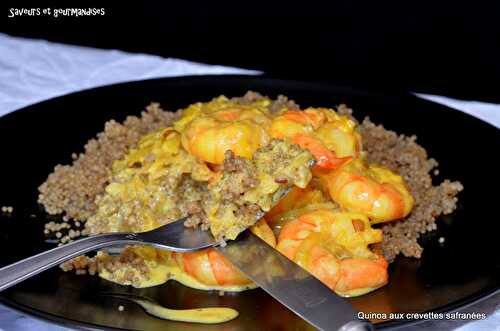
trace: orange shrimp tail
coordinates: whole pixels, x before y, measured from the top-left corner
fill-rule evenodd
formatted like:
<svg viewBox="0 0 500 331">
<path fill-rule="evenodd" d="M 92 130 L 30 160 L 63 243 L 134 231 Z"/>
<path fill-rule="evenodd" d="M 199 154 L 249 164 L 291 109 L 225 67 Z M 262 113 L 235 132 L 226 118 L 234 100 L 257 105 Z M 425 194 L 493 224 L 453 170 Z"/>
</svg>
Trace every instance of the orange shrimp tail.
<svg viewBox="0 0 500 331">
<path fill-rule="evenodd" d="M 211 248 L 195 252 L 181 253 L 172 252 L 171 255 L 177 264 L 185 273 L 204 285 L 213 286 L 243 286 L 252 284 L 251 280 L 249 279 L 235 267 L 221 254 L 216 250 Z M 250 228 L 252 232 L 272 246 L 276 247 L 276 239 L 273 232 L 265 220 L 262 219 Z"/>
<path fill-rule="evenodd" d="M 297 144 L 301 147 L 310 151 L 315 158 L 317 162 L 316 166 L 327 169 L 335 169 L 337 168 L 352 158 L 351 156 L 340 158 L 337 157 L 334 151 L 332 151 L 327 148 L 318 140 L 314 138 L 304 134 L 299 133 L 294 135 L 292 139 L 293 143 Z"/>
<path fill-rule="evenodd" d="M 387 271 L 388 263 L 383 257 L 379 256 L 377 260 L 373 260 L 364 258 L 350 258 L 341 261 L 340 268 L 340 278 L 336 286 L 336 291 L 347 296 L 353 295 L 350 293 L 354 290 L 363 290 L 370 291 L 386 285 L 388 281 L 388 273 Z"/>
<path fill-rule="evenodd" d="M 238 270 L 222 255 L 214 249 L 210 249 L 208 252 L 208 258 L 210 262 L 211 268 L 218 285 L 222 286 L 227 285 L 243 285 L 248 283 L 248 279 Z"/>
<path fill-rule="evenodd" d="M 311 248 L 310 253 L 311 257 L 310 265 L 306 267 L 312 274 L 331 289 L 335 291 L 341 275 L 340 270 L 340 265 L 335 257 L 326 249 L 320 246 L 315 246 Z"/>
</svg>

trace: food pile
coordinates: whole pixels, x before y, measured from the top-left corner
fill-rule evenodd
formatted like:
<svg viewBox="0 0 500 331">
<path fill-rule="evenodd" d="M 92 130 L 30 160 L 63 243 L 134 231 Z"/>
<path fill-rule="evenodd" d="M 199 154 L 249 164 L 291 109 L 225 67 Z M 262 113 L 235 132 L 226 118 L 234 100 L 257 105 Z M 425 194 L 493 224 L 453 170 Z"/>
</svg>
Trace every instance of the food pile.
<svg viewBox="0 0 500 331">
<path fill-rule="evenodd" d="M 83 228 L 79 233 L 90 235 L 108 232 L 127 231 L 138 232 L 150 230 L 189 214 L 186 226 L 198 226 L 210 231 L 219 240 L 232 240 L 247 227 L 282 253 L 306 269 L 341 296 L 359 296 L 388 283 L 387 265 L 399 254 L 419 258 L 422 250 L 417 241 L 421 234 L 436 228 L 435 220 L 439 215 L 450 213 L 456 208 L 456 194 L 463 189 L 460 183 L 447 181 L 433 187 L 431 175 L 437 164 L 416 141 L 416 137 L 399 136 L 365 119 L 360 125 L 352 116 L 351 110 L 343 105 L 336 108 L 301 108 L 284 96 L 274 100 L 249 91 L 244 97 L 230 99 L 220 96 L 206 103 L 198 102 L 174 113 L 163 111 L 158 104 L 153 104 L 139 117 L 130 117 L 122 124 L 112 121 L 106 123 L 105 130 L 87 144 L 84 153 L 75 156 L 72 165 L 57 167 L 40 188 L 39 201 L 49 214 L 62 214 L 70 229 L 52 224 L 46 229 L 64 242 L 74 240 L 77 224 Z M 157 285 L 172 278 L 194 288 L 239 291 L 256 286 L 214 249 L 182 254 L 160 251 L 153 247 L 127 247 L 118 257 L 100 251 L 95 257 L 80 257 L 62 265 L 62 269 L 94 274 L 119 283 L 140 287 Z M 280 201 L 281 196 L 289 191 L 288 195 Z"/>
</svg>

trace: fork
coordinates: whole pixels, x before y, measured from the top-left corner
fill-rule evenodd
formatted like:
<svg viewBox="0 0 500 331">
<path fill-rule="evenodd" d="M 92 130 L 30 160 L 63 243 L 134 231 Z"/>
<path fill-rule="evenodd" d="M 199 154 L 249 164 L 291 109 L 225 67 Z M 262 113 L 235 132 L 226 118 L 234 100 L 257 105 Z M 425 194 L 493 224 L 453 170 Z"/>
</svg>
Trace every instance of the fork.
<svg viewBox="0 0 500 331">
<path fill-rule="evenodd" d="M 104 234 L 87 237 L 41 253 L 4 267 L 0 269 L 0 292 L 10 287 L 50 268 L 73 258 L 84 254 L 88 252 L 112 246 L 120 246 L 134 244 L 146 245 L 176 252 L 190 252 L 217 246 L 221 243 L 216 241 L 209 231 L 204 231 L 198 228 L 189 228 L 184 226 L 184 222 L 190 217 L 188 216 L 175 221 L 149 231 L 138 233 L 125 232 Z M 284 187 L 275 192 L 273 199 L 275 204 L 290 192 L 291 187 Z M 260 211 L 255 216 L 257 221 L 263 216 L 264 212 Z M 311 168 L 315 163 L 313 159 L 309 164 Z"/>
<path fill-rule="evenodd" d="M 184 221 L 189 217 L 185 217 L 150 231 L 139 233 L 114 233 L 97 235 L 77 240 L 73 242 L 41 253 L 4 267 L 0 269 L 0 292 L 37 274 L 87 252 L 111 246 L 120 246 L 130 244 L 137 244 L 153 246 L 159 248 L 177 252 L 184 252 L 195 251 L 215 246 L 219 244 L 208 231 L 203 231 L 199 229 L 188 228 L 184 226 Z"/>
</svg>

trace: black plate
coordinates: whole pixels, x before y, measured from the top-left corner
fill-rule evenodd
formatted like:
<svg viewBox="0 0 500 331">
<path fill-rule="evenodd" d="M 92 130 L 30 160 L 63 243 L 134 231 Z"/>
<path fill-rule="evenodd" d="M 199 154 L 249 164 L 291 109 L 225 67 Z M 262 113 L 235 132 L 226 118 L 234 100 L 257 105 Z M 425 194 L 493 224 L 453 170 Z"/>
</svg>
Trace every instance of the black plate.
<svg viewBox="0 0 500 331">
<path fill-rule="evenodd" d="M 421 241 L 425 248 L 422 259 L 399 258 L 390 266 L 390 285 L 368 295 L 350 300 L 358 309 L 368 312 L 415 312 L 452 310 L 492 293 L 500 288 L 500 261 L 497 248 L 500 223 L 497 211 L 499 182 L 498 167 L 495 158 L 500 149 L 500 132 L 493 127 L 457 111 L 418 99 L 410 95 L 394 96 L 310 83 L 241 76 L 207 76 L 152 80 L 109 86 L 76 93 L 37 104 L 0 118 L 0 205 L 14 206 L 13 215 L 0 215 L 0 264 L 4 265 L 47 249 L 53 245 L 44 241 L 43 225 L 47 217 L 37 204 L 37 189 L 56 164 L 71 162 L 71 152 L 81 151 L 84 143 L 102 129 L 105 121 L 112 118 L 122 121 L 127 115 L 137 114 L 151 101 L 160 102 L 164 108 L 174 110 L 196 101 L 207 100 L 220 94 L 231 96 L 241 95 L 249 89 L 273 96 L 284 93 L 304 106 L 334 106 L 344 102 L 353 107 L 358 118 L 369 115 L 373 121 L 407 135 L 418 134 L 418 140 L 440 164 L 439 181 L 445 178 L 462 181 L 466 189 L 461 193 L 457 212 L 438 220 L 438 230 L 424 236 Z M 137 289 L 119 286 L 98 278 L 65 274 L 55 268 L 2 293 L 0 298 L 6 304 L 39 317 L 74 326 L 92 328 L 112 327 L 134 330 L 221 330 L 302 330 L 310 327 L 259 289 L 220 297 L 215 293 L 193 290 L 173 282 L 153 288 Z M 218 305 L 235 307 L 240 313 L 240 318 L 222 325 L 208 326 L 159 320 L 144 313 L 141 308 L 126 300 L 109 297 L 106 293 L 132 294 L 150 298 L 168 307 L 196 307 Z M 396 326 L 409 321 L 381 322 L 380 327 Z M 440 236 L 447 237 L 444 245 L 437 244 Z M 126 313 L 116 310 L 119 304 L 125 305 Z"/>
</svg>

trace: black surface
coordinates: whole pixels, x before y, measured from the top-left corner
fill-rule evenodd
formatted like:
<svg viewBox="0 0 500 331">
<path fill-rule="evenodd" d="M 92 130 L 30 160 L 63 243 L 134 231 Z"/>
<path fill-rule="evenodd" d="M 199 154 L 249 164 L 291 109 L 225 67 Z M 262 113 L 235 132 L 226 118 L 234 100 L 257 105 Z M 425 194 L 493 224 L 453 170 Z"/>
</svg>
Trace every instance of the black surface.
<svg viewBox="0 0 500 331">
<path fill-rule="evenodd" d="M 47 39 L 60 42 L 104 48 L 112 48 L 184 58 L 202 62 L 229 65 L 262 70 L 275 76 L 297 79 L 320 79 L 339 85 L 355 86 L 372 90 L 394 90 L 422 92 L 472 99 L 481 99 L 500 102 L 497 85 L 500 79 L 500 1 L 394 1 L 382 2 L 349 0 L 314 2 L 255 2 L 233 3 L 181 1 L 146 1 L 110 4 L 72 1 L 71 5 L 49 1 L 29 5 L 7 0 L 3 4 L 0 21 L 4 23 L 0 30 L 14 35 Z M 8 18 L 11 9 L 24 7 L 79 8 L 97 7 L 105 9 L 105 15 L 94 17 L 22 17 Z"/>
<path fill-rule="evenodd" d="M 425 249 L 421 260 L 399 258 L 390 267 L 390 284 L 368 295 L 350 300 L 358 309 L 368 312 L 448 311 L 472 302 L 500 288 L 500 260 L 498 256 L 498 236 L 500 225 L 497 214 L 499 178 L 495 155 L 500 149 L 500 131 L 465 114 L 406 95 L 384 95 L 351 89 L 305 82 L 286 81 L 254 77 L 206 77 L 154 80 L 110 86 L 81 92 L 50 100 L 0 118 L 0 205 L 14 206 L 13 215 L 0 214 L 0 264 L 4 265 L 51 247 L 43 236 L 43 225 L 47 217 L 37 205 L 37 189 L 56 164 L 71 162 L 71 152 L 80 151 L 85 142 L 103 129 L 104 122 L 112 118 L 123 120 L 128 114 L 137 114 L 152 100 L 160 102 L 164 108 L 174 110 L 196 101 L 207 100 L 219 94 L 240 95 L 250 88 L 274 97 L 282 92 L 304 106 L 334 106 L 343 102 L 353 107 L 358 118 L 369 115 L 373 121 L 402 133 L 418 135 L 418 140 L 440 164 L 440 174 L 436 180 L 447 178 L 461 181 L 466 189 L 460 194 L 457 212 L 437 220 L 438 230 L 424 236 L 421 241 Z M 221 297 L 214 293 L 192 290 L 174 282 L 147 289 L 135 289 L 116 285 L 98 278 L 65 274 L 55 268 L 0 294 L 1 300 L 9 305 L 38 316 L 74 326 L 161 330 L 185 329 L 190 330 L 229 330 L 288 329 L 307 329 L 306 325 L 259 289 Z M 163 321 L 147 315 L 138 307 L 126 300 L 105 295 L 111 293 L 131 294 L 150 298 L 168 307 L 195 307 L 215 305 L 232 306 L 241 312 L 240 318 L 221 326 L 209 326 Z M 379 324 L 380 328 L 400 325 L 402 321 Z M 118 304 L 125 304 L 126 314 L 117 310 Z M 444 245 L 437 244 L 440 236 L 447 238 Z"/>
</svg>

